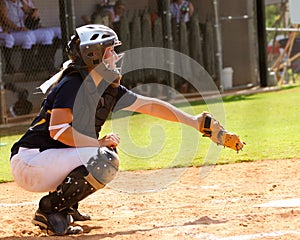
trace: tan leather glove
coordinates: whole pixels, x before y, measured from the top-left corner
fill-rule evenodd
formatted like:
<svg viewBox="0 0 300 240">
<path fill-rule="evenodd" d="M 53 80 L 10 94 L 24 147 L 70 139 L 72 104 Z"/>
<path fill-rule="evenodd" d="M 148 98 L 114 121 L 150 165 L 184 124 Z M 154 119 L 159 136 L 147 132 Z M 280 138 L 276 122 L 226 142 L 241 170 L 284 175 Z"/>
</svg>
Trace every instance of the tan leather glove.
<svg viewBox="0 0 300 240">
<path fill-rule="evenodd" d="M 203 137 L 208 137 L 214 142 L 219 145 L 221 145 L 225 147 L 228 147 L 238 152 L 244 147 L 245 143 L 241 141 L 241 140 L 236 134 L 228 132 L 228 131 L 224 129 L 224 128 L 211 114 L 207 112 L 203 112 L 201 117 L 199 119 L 200 128 L 199 130 L 202 134 L 203 132 Z"/>
</svg>

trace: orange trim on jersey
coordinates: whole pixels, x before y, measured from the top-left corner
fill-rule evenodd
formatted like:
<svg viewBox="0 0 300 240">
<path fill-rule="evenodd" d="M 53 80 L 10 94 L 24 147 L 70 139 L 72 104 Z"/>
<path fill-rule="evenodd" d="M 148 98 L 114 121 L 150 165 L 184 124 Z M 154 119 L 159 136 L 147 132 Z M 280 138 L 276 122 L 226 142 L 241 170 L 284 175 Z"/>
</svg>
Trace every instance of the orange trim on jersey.
<svg viewBox="0 0 300 240">
<path fill-rule="evenodd" d="M 44 119 L 42 119 L 38 122 L 29 128 L 29 129 L 33 129 L 33 128 L 46 122 L 46 119 L 42 118 Z"/>
</svg>

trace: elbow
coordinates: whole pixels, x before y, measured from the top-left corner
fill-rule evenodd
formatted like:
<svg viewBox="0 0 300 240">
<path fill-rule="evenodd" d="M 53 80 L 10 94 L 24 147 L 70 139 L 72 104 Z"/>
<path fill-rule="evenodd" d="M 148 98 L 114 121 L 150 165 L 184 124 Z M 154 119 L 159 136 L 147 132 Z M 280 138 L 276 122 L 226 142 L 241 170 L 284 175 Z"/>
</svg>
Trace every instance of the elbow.
<svg viewBox="0 0 300 240">
<path fill-rule="evenodd" d="M 53 140 L 57 132 L 57 130 L 50 130 L 49 132 L 50 134 L 50 136 Z"/>
<path fill-rule="evenodd" d="M 64 133 L 65 135 L 66 130 L 70 128 L 71 126 L 68 124 L 63 124 L 55 126 L 50 126 L 49 129 L 50 137 L 55 140 L 58 140 L 59 137 L 61 142 L 63 138 Z"/>
</svg>

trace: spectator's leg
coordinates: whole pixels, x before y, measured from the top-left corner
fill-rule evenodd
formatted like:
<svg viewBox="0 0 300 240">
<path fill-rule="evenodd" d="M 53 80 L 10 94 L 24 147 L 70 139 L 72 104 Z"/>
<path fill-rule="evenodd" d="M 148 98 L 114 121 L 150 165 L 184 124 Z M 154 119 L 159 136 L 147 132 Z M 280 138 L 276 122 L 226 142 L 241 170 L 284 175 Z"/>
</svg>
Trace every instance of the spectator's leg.
<svg viewBox="0 0 300 240">
<path fill-rule="evenodd" d="M 5 61 L 6 64 L 4 72 L 5 73 L 11 74 L 15 72 L 15 69 L 12 63 L 12 58 L 13 50 L 12 48 L 8 48 L 4 47 L 3 50 L 3 54 Z"/>
<path fill-rule="evenodd" d="M 39 60 L 40 68 L 49 72 L 49 74 L 52 74 L 56 72 L 55 63 L 55 59 L 56 47 L 52 45 L 39 45 L 35 58 Z"/>
<path fill-rule="evenodd" d="M 41 64 L 41 68 L 47 70 L 50 74 L 55 73 L 56 70 L 54 64 L 55 63 L 54 59 L 56 51 L 56 47 L 53 45 L 55 37 L 55 35 L 60 33 L 56 33 L 54 28 L 41 28 L 33 31 L 36 36 L 37 42 L 40 46 L 37 51 L 36 58 L 39 59 L 39 63 Z"/>
<path fill-rule="evenodd" d="M 52 45 L 41 45 L 39 51 L 37 51 L 37 56 L 41 63 L 43 67 L 41 67 L 49 72 L 49 74 L 53 74 L 57 72 L 57 70 L 55 66 L 55 57 L 57 50 L 61 45 L 61 39 L 57 38 L 55 38 Z"/>
<path fill-rule="evenodd" d="M 37 59 L 35 59 L 35 53 L 34 49 L 22 49 L 21 56 L 21 64 L 20 71 L 25 73 L 28 74 L 35 70 L 34 67 L 34 62 L 39 60 Z"/>
<path fill-rule="evenodd" d="M 24 31 L 20 32 L 13 32 L 11 33 L 13 36 L 15 40 L 15 45 L 17 46 L 21 46 L 22 48 L 21 55 L 21 62 L 20 71 L 23 71 L 27 73 L 31 72 L 33 64 L 32 64 L 34 60 L 34 52 L 30 49 L 36 44 L 36 40 L 35 36 L 32 31 Z"/>
<path fill-rule="evenodd" d="M 12 55 L 13 51 L 12 49 L 14 46 L 15 42 L 14 37 L 10 34 L 1 32 L 0 34 L 1 46 L 3 46 L 2 50 L 6 65 L 6 67 L 4 71 L 6 73 L 12 73 L 14 72 L 14 68 L 12 62 Z"/>
<path fill-rule="evenodd" d="M 50 73 L 48 74 L 52 74 L 56 73 L 55 63 L 55 59 L 56 47 L 53 45 L 46 45 L 45 48 L 45 53 L 46 51 L 45 55 L 46 53 L 45 59 L 47 62 L 47 71 Z"/>
</svg>

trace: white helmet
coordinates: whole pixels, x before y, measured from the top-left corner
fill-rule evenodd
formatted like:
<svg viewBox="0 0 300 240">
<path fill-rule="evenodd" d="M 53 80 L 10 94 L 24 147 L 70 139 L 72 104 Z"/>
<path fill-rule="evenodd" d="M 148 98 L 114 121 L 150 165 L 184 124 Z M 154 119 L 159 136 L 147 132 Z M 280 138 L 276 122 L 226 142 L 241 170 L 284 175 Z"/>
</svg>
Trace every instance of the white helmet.
<svg viewBox="0 0 300 240">
<path fill-rule="evenodd" d="M 117 35 L 112 29 L 106 26 L 102 25 L 94 24 L 89 24 L 91 25 L 86 25 L 76 28 L 76 32 L 67 46 L 66 50 L 69 57 L 75 64 L 81 65 L 86 67 L 93 68 L 102 63 L 106 64 L 104 60 L 105 52 L 108 47 L 113 47 L 121 45 Z M 115 63 L 123 57 L 119 55 L 113 57 Z M 109 70 L 114 70 L 113 68 Z"/>
</svg>

